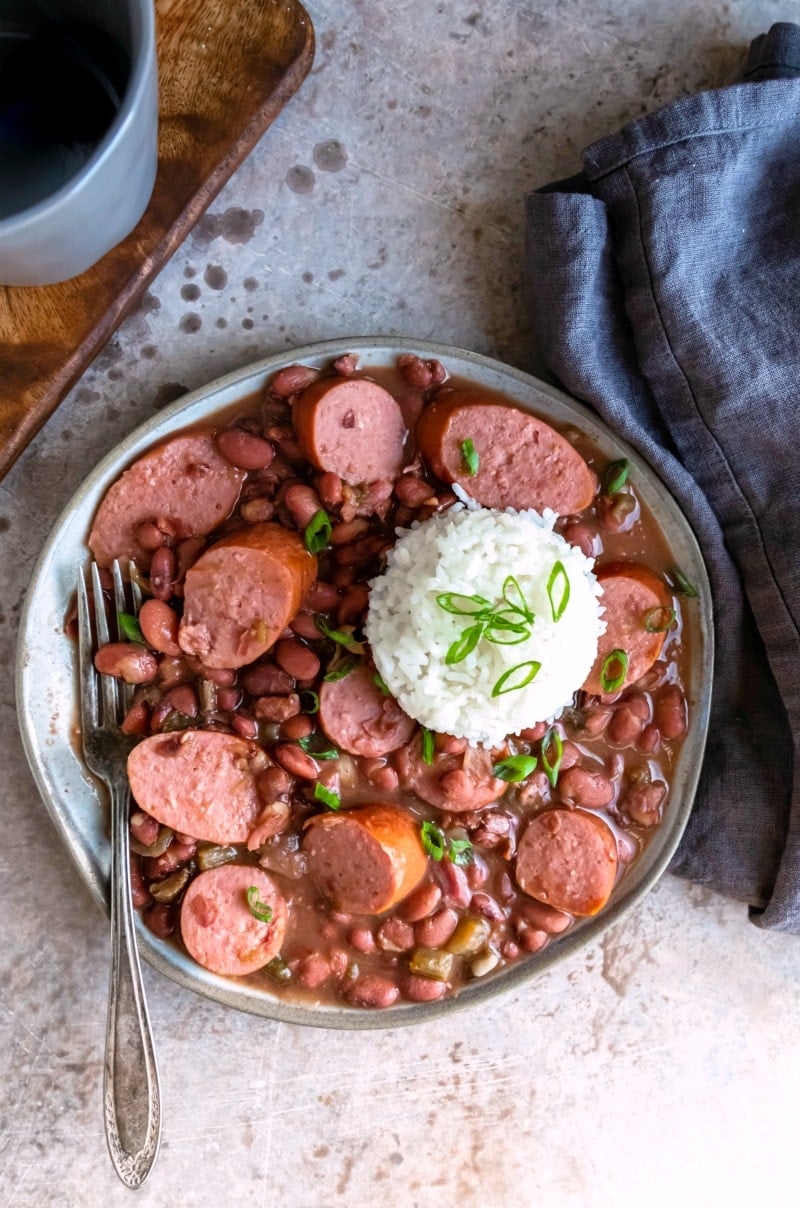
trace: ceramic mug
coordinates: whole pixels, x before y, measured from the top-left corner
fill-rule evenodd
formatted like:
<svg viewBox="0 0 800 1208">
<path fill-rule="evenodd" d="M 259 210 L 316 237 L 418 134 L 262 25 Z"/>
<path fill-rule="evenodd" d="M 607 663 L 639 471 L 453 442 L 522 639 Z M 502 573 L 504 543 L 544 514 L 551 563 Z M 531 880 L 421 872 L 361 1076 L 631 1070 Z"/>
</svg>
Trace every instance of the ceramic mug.
<svg viewBox="0 0 800 1208">
<path fill-rule="evenodd" d="M 157 83 L 154 0 L 0 0 L 0 285 L 47 285 L 78 276 L 130 233 L 143 214 L 153 190 L 157 165 Z"/>
</svg>

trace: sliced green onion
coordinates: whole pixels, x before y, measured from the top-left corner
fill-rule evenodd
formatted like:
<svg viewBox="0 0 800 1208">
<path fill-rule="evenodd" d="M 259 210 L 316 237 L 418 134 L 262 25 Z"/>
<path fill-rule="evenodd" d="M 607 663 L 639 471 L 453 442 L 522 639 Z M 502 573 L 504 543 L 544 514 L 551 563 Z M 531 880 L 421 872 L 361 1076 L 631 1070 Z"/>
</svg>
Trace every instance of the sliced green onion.
<svg viewBox="0 0 800 1208">
<path fill-rule="evenodd" d="M 328 671 L 323 677 L 323 682 L 337 682 L 350 674 L 358 664 L 359 660 L 357 656 L 350 655 L 332 664 Z"/>
<path fill-rule="evenodd" d="M 505 601 L 513 611 L 521 613 L 529 624 L 533 622 L 535 616 L 530 609 L 518 581 L 513 575 L 509 575 L 504 582 L 502 594 Z M 517 597 L 517 603 L 512 597 Z"/>
<path fill-rule="evenodd" d="M 461 867 L 467 866 L 473 862 L 474 858 L 474 853 L 473 844 L 467 839 L 448 839 L 447 850 L 448 859 L 453 863 Z"/>
<path fill-rule="evenodd" d="M 604 494 L 609 495 L 619 492 L 628 480 L 630 468 L 630 463 L 628 459 L 624 458 L 610 463 L 606 468 L 602 476 L 601 489 Z"/>
<path fill-rule="evenodd" d="M 484 623 L 479 623 L 466 628 L 458 639 L 452 643 L 447 652 L 445 658 L 446 665 L 452 665 L 465 659 L 476 647 L 484 631 Z"/>
<path fill-rule="evenodd" d="M 479 467 L 480 459 L 473 442 L 471 438 L 466 438 L 461 444 L 461 449 L 463 461 L 467 472 L 470 477 L 475 476 Z"/>
<path fill-rule="evenodd" d="M 524 622 L 520 623 L 509 620 L 500 613 L 496 613 L 485 622 L 485 638 L 495 644 L 512 645 L 526 641 L 530 636 L 530 626 Z"/>
<path fill-rule="evenodd" d="M 604 694 L 616 693 L 623 684 L 627 674 L 629 662 L 628 654 L 623 649 L 615 649 L 606 657 L 601 668 L 600 679 L 602 689 Z M 620 669 L 615 672 L 615 667 Z"/>
<path fill-rule="evenodd" d="M 260 892 L 257 886 L 251 885 L 246 892 L 246 896 L 247 904 L 251 914 L 258 920 L 266 924 L 271 923 L 273 916 L 273 910 L 268 904 L 264 903 L 260 900 Z"/>
<path fill-rule="evenodd" d="M 679 567 L 672 567 L 668 573 L 673 585 L 673 589 L 676 595 L 693 598 L 698 596 L 698 591 L 688 580 Z"/>
<path fill-rule="evenodd" d="M 494 686 L 491 694 L 493 698 L 511 691 L 522 689 L 530 683 L 538 673 L 541 667 L 541 663 L 533 660 L 520 663 L 504 672 L 497 681 Z"/>
<path fill-rule="evenodd" d="M 677 616 L 675 608 L 671 607 L 661 606 L 650 610 L 646 614 L 644 620 L 644 627 L 647 632 L 652 633 L 661 633 L 666 632 L 674 626 Z"/>
<path fill-rule="evenodd" d="M 542 765 L 551 787 L 555 788 L 559 774 L 563 753 L 563 744 L 560 732 L 552 725 L 543 737 L 541 745 L 541 755 Z M 549 752 L 552 746 L 555 752 L 555 758 L 551 759 Z"/>
<path fill-rule="evenodd" d="M 550 603 L 553 622 L 559 622 L 567 606 L 570 596 L 570 582 L 562 562 L 558 560 L 554 565 L 548 580 L 546 589 Z"/>
<path fill-rule="evenodd" d="M 291 982 L 293 975 L 291 969 L 284 960 L 280 956 L 276 956 L 263 967 L 263 972 L 273 979 L 277 983 L 281 984 Z"/>
<path fill-rule="evenodd" d="M 323 804 L 328 808 L 335 811 L 340 809 L 341 803 L 341 799 L 338 793 L 317 782 L 314 788 L 313 796 L 315 800 Z"/>
<path fill-rule="evenodd" d="M 140 643 L 144 643 L 144 638 L 137 618 L 131 614 L 120 612 L 117 615 L 118 626 L 121 633 L 128 641 Z"/>
<path fill-rule="evenodd" d="M 388 687 L 380 674 L 376 672 L 373 678 L 373 681 L 380 691 L 382 695 L 387 696 L 391 695 L 390 691 Z"/>
<path fill-rule="evenodd" d="M 320 508 L 312 517 L 304 532 L 304 543 L 309 553 L 316 554 L 322 551 L 329 543 L 332 531 L 332 525 L 328 512 Z"/>
<path fill-rule="evenodd" d="M 422 736 L 422 760 L 429 766 L 433 765 L 434 755 L 434 738 L 433 733 L 428 729 L 422 726 L 421 730 Z"/>
<path fill-rule="evenodd" d="M 329 628 L 322 617 L 316 615 L 315 623 L 322 635 L 337 644 L 347 647 L 357 644 L 360 649 L 360 644 L 354 642 L 353 634 L 344 630 L 333 629 Z"/>
<path fill-rule="evenodd" d="M 429 856 L 437 862 L 441 860 L 445 852 L 445 834 L 434 822 L 424 821 L 421 826 L 420 835 L 422 846 Z"/>
<path fill-rule="evenodd" d="M 320 703 L 318 694 L 314 691 L 306 688 L 299 693 L 299 698 L 302 711 L 311 715 L 316 714 L 319 710 Z"/>
<path fill-rule="evenodd" d="M 504 758 L 492 767 L 492 776 L 509 783 L 518 783 L 527 778 L 536 769 L 538 761 L 536 757 L 524 754 L 520 754 Z"/>
<path fill-rule="evenodd" d="M 325 761 L 339 758 L 341 752 L 334 746 L 324 746 L 318 749 L 319 735 L 309 735 L 298 740 L 298 744 L 304 752 L 311 755 L 316 759 Z"/>
<path fill-rule="evenodd" d="M 485 609 L 491 607 L 490 601 L 479 595 L 468 595 L 454 592 L 440 593 L 436 598 L 438 606 L 447 612 L 456 615 L 479 615 Z"/>
</svg>

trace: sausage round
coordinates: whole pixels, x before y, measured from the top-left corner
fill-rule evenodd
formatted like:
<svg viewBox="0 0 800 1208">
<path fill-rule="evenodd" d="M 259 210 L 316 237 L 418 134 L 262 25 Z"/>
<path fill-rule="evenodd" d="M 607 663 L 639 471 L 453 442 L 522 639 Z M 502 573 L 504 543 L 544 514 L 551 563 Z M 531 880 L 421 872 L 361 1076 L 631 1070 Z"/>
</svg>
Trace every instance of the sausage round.
<svg viewBox="0 0 800 1208">
<path fill-rule="evenodd" d="M 392 696 L 383 694 L 375 682 L 375 670 L 363 662 L 344 678 L 333 682 L 323 682 L 319 692 L 319 722 L 327 737 L 341 749 L 349 753 L 368 758 L 376 758 L 399 748 L 409 741 L 416 724 L 401 708 Z"/>
<path fill-rule="evenodd" d="M 498 800 L 506 790 L 507 784 L 491 774 L 494 760 L 490 751 L 467 745 L 463 751 L 457 753 L 435 752 L 431 765 L 425 762 L 422 755 L 422 737 L 418 734 L 411 743 L 399 750 L 395 759 L 402 783 L 430 805 L 454 813 L 478 810 Z"/>
<path fill-rule="evenodd" d="M 628 665 L 625 679 L 619 690 L 636 682 L 645 674 L 660 655 L 666 634 L 649 632 L 645 626 L 647 616 L 652 610 L 669 607 L 670 596 L 662 580 L 646 567 L 636 563 L 613 562 L 600 568 L 596 575 L 604 590 L 600 601 L 603 608 L 606 630 L 599 640 L 597 658 L 583 686 L 586 692 L 602 696 L 601 671 L 606 658 L 613 650 L 624 650 L 628 657 Z"/>
<path fill-rule="evenodd" d="M 516 862 L 516 882 L 526 894 L 554 908 L 576 916 L 595 915 L 606 903 L 614 886 L 618 863 L 616 840 L 610 828 L 596 815 L 577 810 L 551 809 L 535 816 L 524 831 L 518 846 Z"/>
<path fill-rule="evenodd" d="M 309 869 L 321 894 L 331 900 L 336 909 L 346 913 L 376 915 L 387 911 L 411 893 L 425 874 L 428 862 L 419 837 L 419 824 L 406 810 L 394 805 L 376 804 L 339 813 L 331 813 L 315 816 L 307 825 L 303 845 L 308 857 Z"/>
<path fill-rule="evenodd" d="M 319 470 L 336 474 L 345 482 L 352 485 L 395 477 L 401 468 L 405 442 L 408 434 L 399 405 L 389 392 L 368 378 L 322 378 L 306 388 L 294 403 L 292 418 L 297 439 L 305 458 Z"/>
<path fill-rule="evenodd" d="M 109 488 L 96 514 L 88 542 L 94 556 L 100 565 L 107 566 L 116 558 L 133 559 L 144 566 L 148 566 L 153 551 L 142 546 L 136 535 L 141 525 L 152 524 L 169 532 L 176 542 L 206 535 L 228 518 L 236 504 L 246 473 L 232 465 L 219 451 L 211 432 L 177 436 L 142 456 Z"/>
<path fill-rule="evenodd" d="M 180 924 L 182 939 L 191 956 L 206 969 L 221 975 L 242 976 L 260 969 L 278 954 L 283 943 L 288 915 L 285 901 L 272 879 L 258 867 L 228 864 L 200 873 L 189 885 L 181 905 Z M 270 922 L 261 921 L 252 914 L 248 905 L 247 894 L 250 887 L 258 889 L 258 902 L 272 909 Z"/>
<path fill-rule="evenodd" d="M 179 631 L 179 644 L 185 653 L 199 657 L 206 666 L 213 668 L 239 668 L 252 662 L 269 650 L 299 611 L 302 599 L 316 577 L 317 559 L 307 552 L 300 536 L 272 522 L 253 526 L 230 535 L 209 548 L 187 572 L 184 589 L 184 612 Z"/>
<path fill-rule="evenodd" d="M 480 394 L 459 390 L 452 390 L 441 394 L 423 410 L 416 426 L 416 439 L 422 455 L 434 473 L 445 482 L 457 483 L 482 505 L 495 508 L 541 509 L 550 508 L 561 515 L 580 512 L 591 503 L 597 486 L 597 477 L 583 458 L 567 440 L 548 424 L 528 413 L 506 405 L 481 401 Z M 471 439 L 478 458 L 477 471 L 471 475 L 465 462 L 462 443 Z"/>
<path fill-rule="evenodd" d="M 127 772 L 133 797 L 144 811 L 176 832 L 216 844 L 245 843 L 261 809 L 254 778 L 264 765 L 263 753 L 251 742 L 227 733 L 190 729 L 178 733 L 153 735 L 136 745 L 128 755 Z"/>
</svg>

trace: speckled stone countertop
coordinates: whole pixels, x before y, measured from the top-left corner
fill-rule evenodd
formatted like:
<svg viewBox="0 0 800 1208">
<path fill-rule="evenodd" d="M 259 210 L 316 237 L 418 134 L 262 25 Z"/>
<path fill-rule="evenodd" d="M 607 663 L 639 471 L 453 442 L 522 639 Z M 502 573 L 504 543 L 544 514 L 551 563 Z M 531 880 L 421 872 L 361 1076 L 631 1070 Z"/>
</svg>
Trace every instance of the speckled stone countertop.
<svg viewBox="0 0 800 1208">
<path fill-rule="evenodd" d="M 439 339 L 533 368 L 523 275 L 522 198 L 527 189 L 576 170 L 579 149 L 621 123 L 685 92 L 726 83 L 741 63 L 747 42 L 773 22 L 798 16 L 796 2 L 664 0 L 319 0 L 308 5 L 319 43 L 313 73 L 131 315 L 0 487 L 0 652 L 10 676 L 19 610 L 36 556 L 53 519 L 96 461 L 135 425 L 177 394 L 271 351 L 327 337 L 391 333 Z M 144 971 L 161 1064 L 165 1120 L 160 1163 L 136 1201 L 147 1208 L 405 1206 L 701 1205 L 796 1204 L 797 1090 L 800 1080 L 800 941 L 751 927 L 744 908 L 667 876 L 630 918 L 564 966 L 486 1008 L 414 1030 L 351 1034 L 296 1029 L 229 1012 Z M 115 1206 L 134 1202 L 114 1177 L 105 1153 L 100 1096 L 108 961 L 107 928 L 62 850 L 28 774 L 8 692 L 2 712 L 0 768 L 0 1205 Z"/>
</svg>

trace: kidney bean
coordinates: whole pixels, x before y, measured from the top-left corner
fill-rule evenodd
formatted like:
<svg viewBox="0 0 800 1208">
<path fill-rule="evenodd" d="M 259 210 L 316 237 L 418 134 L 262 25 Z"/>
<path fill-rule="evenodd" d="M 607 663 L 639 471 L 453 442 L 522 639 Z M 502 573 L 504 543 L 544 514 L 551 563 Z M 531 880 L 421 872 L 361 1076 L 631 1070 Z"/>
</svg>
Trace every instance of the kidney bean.
<svg viewBox="0 0 800 1208">
<path fill-rule="evenodd" d="M 223 711 L 231 711 L 237 709 L 242 702 L 243 698 L 242 690 L 237 687 L 221 687 L 217 689 L 217 707 Z"/>
<path fill-rule="evenodd" d="M 473 894 L 470 904 L 470 910 L 483 917 L 492 921 L 499 922 L 505 920 L 505 912 L 490 894 L 479 892 Z"/>
<path fill-rule="evenodd" d="M 341 504 L 343 497 L 343 483 L 341 478 L 333 472 L 324 472 L 317 480 L 317 489 L 321 499 L 327 508 L 336 508 Z"/>
<path fill-rule="evenodd" d="M 611 780 L 600 772 L 587 770 L 576 766 L 567 770 L 558 780 L 557 791 L 562 801 L 568 804 L 590 808 L 600 808 L 610 804 L 614 796 L 614 788 Z"/>
<path fill-rule="evenodd" d="M 236 467 L 248 471 L 262 470 L 270 465 L 275 455 L 274 447 L 268 440 L 239 428 L 216 433 L 216 443 L 223 456 Z"/>
<path fill-rule="evenodd" d="M 525 951 L 532 953 L 537 952 L 544 948 L 549 941 L 550 937 L 545 931 L 523 926 L 518 932 L 518 939 L 520 947 Z"/>
<path fill-rule="evenodd" d="M 547 723 L 542 722 L 533 727 L 524 729 L 519 732 L 519 736 L 523 741 L 534 743 L 540 741 L 547 732 L 548 728 Z"/>
<path fill-rule="evenodd" d="M 550 934 L 559 934 L 569 927 L 573 920 L 571 915 L 539 901 L 531 899 L 520 902 L 518 909 L 518 916 L 527 924 L 536 929 L 544 931 Z"/>
<path fill-rule="evenodd" d="M 427 363 L 431 371 L 432 381 L 433 385 L 438 386 L 442 385 L 447 379 L 447 371 L 444 365 L 438 359 L 430 359 Z"/>
<path fill-rule="evenodd" d="M 652 723 L 644 728 L 636 743 L 637 750 L 641 753 L 647 755 L 653 755 L 657 753 L 660 748 L 661 740 L 660 732 L 657 726 Z"/>
<path fill-rule="evenodd" d="M 150 581 L 152 594 L 158 601 L 168 601 L 174 593 L 175 582 L 178 576 L 176 555 L 170 548 L 162 546 L 154 553 L 150 568 Z"/>
<path fill-rule="evenodd" d="M 436 873 L 443 883 L 444 895 L 448 902 L 457 907 L 464 907 L 468 905 L 473 891 L 470 886 L 464 869 L 445 858 L 436 867 Z"/>
<path fill-rule="evenodd" d="M 426 1002 L 435 1001 L 444 997 L 449 989 L 448 983 L 403 971 L 400 977 L 400 986 L 405 997 L 413 1002 Z"/>
<path fill-rule="evenodd" d="M 148 929 L 159 938 L 165 939 L 174 933 L 176 926 L 176 910 L 173 904 L 155 902 L 143 912 L 143 920 Z"/>
<path fill-rule="evenodd" d="M 195 855 L 196 849 L 196 843 L 184 844 L 174 839 L 162 855 L 155 857 L 144 857 L 142 861 L 142 870 L 146 881 L 154 881 L 178 869 Z"/>
<path fill-rule="evenodd" d="M 621 492 L 610 495 L 598 497 L 596 507 L 598 522 L 606 532 L 615 533 L 626 531 L 632 527 L 639 515 L 639 508 L 635 496 L 626 492 Z"/>
<path fill-rule="evenodd" d="M 280 453 L 284 460 L 292 466 L 296 468 L 306 465 L 305 460 L 299 445 L 294 439 L 286 438 L 281 441 L 279 447 Z"/>
<path fill-rule="evenodd" d="M 142 605 L 139 615 L 139 623 L 146 642 L 158 652 L 172 657 L 178 657 L 182 654 L 177 638 L 180 621 L 176 612 L 166 603 L 157 599 L 148 599 Z"/>
<path fill-rule="evenodd" d="M 658 660 L 651 667 L 637 682 L 637 686 L 643 691 L 651 691 L 663 684 L 669 669 L 668 663 L 662 660 Z"/>
<path fill-rule="evenodd" d="M 315 580 L 307 592 L 302 602 L 302 608 L 308 611 L 317 612 L 330 612 L 336 607 L 339 601 L 339 593 L 333 585 L 321 580 Z"/>
<path fill-rule="evenodd" d="M 466 751 L 468 744 L 467 740 L 443 733 L 436 733 L 434 736 L 434 745 L 436 750 L 446 754 L 455 755 L 459 755 Z"/>
<path fill-rule="evenodd" d="M 436 498 L 434 488 L 422 479 L 413 475 L 401 475 L 394 484 L 394 493 L 399 502 L 413 510 L 425 504 L 434 504 Z"/>
<path fill-rule="evenodd" d="M 359 518 L 346 522 L 339 523 L 333 527 L 330 540 L 332 546 L 343 546 L 355 541 L 368 532 L 370 527 L 368 520 Z"/>
<path fill-rule="evenodd" d="M 296 975 L 298 984 L 308 989 L 317 989 L 332 977 L 332 970 L 330 962 L 322 953 L 314 952 L 303 959 L 299 964 Z"/>
<path fill-rule="evenodd" d="M 333 554 L 334 559 L 339 566 L 350 567 L 360 567 L 364 565 L 386 548 L 387 543 L 384 537 L 379 534 L 365 537 L 350 544 L 336 547 Z"/>
<path fill-rule="evenodd" d="M 598 537 L 588 524 L 578 521 L 567 523 L 563 535 L 569 544 L 579 549 L 589 558 L 597 557 L 601 551 L 598 547 L 600 543 Z"/>
<path fill-rule="evenodd" d="M 375 951 L 376 947 L 375 938 L 371 930 L 365 926 L 358 926 L 350 930 L 347 935 L 347 941 L 355 950 L 363 954 L 369 954 Z"/>
<path fill-rule="evenodd" d="M 278 799 L 266 804 L 256 820 L 247 839 L 247 847 L 249 851 L 254 851 L 266 844 L 270 840 L 286 831 L 291 819 L 291 808 L 287 801 Z"/>
<path fill-rule="evenodd" d="M 198 713 L 198 700 L 196 691 L 192 685 L 185 683 L 181 683 L 170 689 L 165 695 L 164 699 L 174 709 L 188 717 L 196 717 Z"/>
<path fill-rule="evenodd" d="M 466 868 L 467 881 L 472 889 L 477 889 L 484 885 L 488 879 L 489 874 L 488 869 L 483 861 L 478 858 L 474 858 Z"/>
<path fill-rule="evenodd" d="M 280 667 L 289 675 L 298 680 L 312 680 L 318 675 L 320 668 L 320 660 L 315 652 L 294 639 L 283 639 L 276 644 L 275 651 L 275 658 Z"/>
<path fill-rule="evenodd" d="M 395 528 L 405 528 L 409 526 L 414 519 L 418 519 L 413 510 L 404 506 L 398 506 L 395 512 L 394 518 Z"/>
<path fill-rule="evenodd" d="M 639 846 L 635 838 L 627 832 L 621 831 L 617 836 L 618 857 L 621 864 L 629 864 L 639 852 Z"/>
<path fill-rule="evenodd" d="M 661 816 L 661 808 L 667 792 L 667 785 L 659 780 L 645 784 L 633 784 L 627 790 L 621 803 L 624 811 L 633 821 L 641 826 L 648 827 L 657 824 Z"/>
<path fill-rule="evenodd" d="M 616 746 L 624 747 L 632 745 L 639 736 L 650 718 L 650 707 L 646 698 L 640 693 L 634 693 L 622 699 L 614 710 L 607 728 L 608 737 Z"/>
<path fill-rule="evenodd" d="M 245 711 L 240 711 L 232 715 L 230 723 L 233 731 L 241 737 L 247 739 L 254 740 L 258 737 L 259 729 L 257 722 L 252 715 Z"/>
<path fill-rule="evenodd" d="M 142 876 L 140 860 L 139 856 L 131 852 L 129 856 L 131 891 L 131 900 L 134 907 L 139 908 L 144 906 L 152 899 Z"/>
<path fill-rule="evenodd" d="M 366 612 L 369 602 L 369 591 L 365 584 L 356 584 L 348 589 L 337 608 L 336 618 L 339 625 L 354 624 Z"/>
<path fill-rule="evenodd" d="M 668 741 L 673 741 L 681 737 L 686 732 L 687 724 L 687 708 L 685 698 L 680 688 L 674 684 L 669 684 L 661 688 L 654 699 L 654 720 L 663 738 Z"/>
<path fill-rule="evenodd" d="M 125 715 L 120 727 L 123 733 L 130 736 L 138 736 L 148 732 L 150 721 L 150 711 L 147 704 L 143 701 L 135 702 Z"/>
<path fill-rule="evenodd" d="M 505 870 L 501 870 L 495 877 L 495 895 L 500 902 L 507 903 L 511 901 L 515 896 L 515 888 L 510 876 Z"/>
<path fill-rule="evenodd" d="M 239 513 L 242 519 L 249 524 L 254 524 L 267 522 L 273 519 L 275 510 L 272 502 L 266 497 L 259 495 L 245 501 L 239 508 Z"/>
<path fill-rule="evenodd" d="M 519 955 L 520 950 L 518 945 L 514 941 L 508 940 L 503 945 L 501 949 L 501 954 L 505 959 L 510 961 L 516 959 Z"/>
<path fill-rule="evenodd" d="M 283 769 L 275 766 L 270 766 L 256 776 L 256 788 L 260 801 L 266 804 L 271 803 L 276 800 L 288 797 L 292 783 L 291 779 Z"/>
<path fill-rule="evenodd" d="M 346 993 L 346 997 L 351 1004 L 369 1008 L 384 1009 L 392 1005 L 399 996 L 399 988 L 391 979 L 374 974 L 369 973 L 358 976 Z"/>
<path fill-rule="evenodd" d="M 301 484 L 289 486 L 284 495 L 284 502 L 294 521 L 301 530 L 305 530 L 315 514 L 322 509 L 322 504 L 318 495 L 311 487 Z"/>
<path fill-rule="evenodd" d="M 252 710 L 254 715 L 257 720 L 282 723 L 300 713 L 300 704 L 299 697 L 295 692 L 287 696 L 270 695 L 258 697 L 253 701 Z"/>
<path fill-rule="evenodd" d="M 407 951 L 414 947 L 415 939 L 415 932 L 412 926 L 398 917 L 394 917 L 386 920 L 379 926 L 376 937 L 377 944 L 383 951 L 396 953 Z"/>
<path fill-rule="evenodd" d="M 126 642 L 112 642 L 101 647 L 94 655 L 94 667 L 102 674 L 121 679 L 130 684 L 139 684 L 152 682 L 156 677 L 158 670 L 158 663 L 154 655 L 140 643 Z"/>
<path fill-rule="evenodd" d="M 307 611 L 300 611 L 295 617 L 290 624 L 291 632 L 300 637 L 310 641 L 319 640 L 321 636 L 320 631 L 312 614 Z"/>
<path fill-rule="evenodd" d="M 333 363 L 333 368 L 336 373 L 344 377 L 351 377 L 357 372 L 358 364 L 358 356 L 355 354 L 347 354 L 336 359 Z"/>
<path fill-rule="evenodd" d="M 199 673 L 203 678 L 209 681 L 218 687 L 228 688 L 233 686 L 236 681 L 236 673 L 233 669 L 223 668 L 213 668 L 200 664 Z"/>
<path fill-rule="evenodd" d="M 252 696 L 286 695 L 290 694 L 294 687 L 294 680 L 271 662 L 262 664 L 254 664 L 244 670 L 242 677 L 242 684 L 246 691 Z"/>
<path fill-rule="evenodd" d="M 599 737 L 605 730 L 609 723 L 614 711 L 613 709 L 607 706 L 601 706 L 587 712 L 584 717 L 580 728 L 585 735 L 590 738 Z"/>
<path fill-rule="evenodd" d="M 386 793 L 392 793 L 399 787 L 399 777 L 396 771 L 392 767 L 385 766 L 373 770 L 368 776 L 370 783 L 381 792 Z"/>
<path fill-rule="evenodd" d="M 136 530 L 136 540 L 141 547 L 148 551 L 153 551 L 164 545 L 172 545 L 175 536 L 172 526 L 168 526 L 167 522 L 162 521 L 163 527 L 153 522 L 145 522 L 139 525 Z"/>
<path fill-rule="evenodd" d="M 275 747 L 274 755 L 277 761 L 288 773 L 304 780 L 316 780 L 319 774 L 319 766 L 313 758 L 301 750 L 298 746 L 291 744 L 280 744 Z"/>
<path fill-rule="evenodd" d="M 280 370 L 273 378 L 269 384 L 269 392 L 277 398 L 288 398 L 306 388 L 320 376 L 320 370 L 300 364 L 295 364 Z"/>
<path fill-rule="evenodd" d="M 560 767 L 560 772 L 564 772 L 575 766 L 579 763 L 581 756 L 579 749 L 572 742 L 565 740 L 562 745 L 562 755 Z"/>
<path fill-rule="evenodd" d="M 160 686 L 165 690 L 184 680 L 190 673 L 184 658 L 173 658 L 169 656 L 165 656 L 160 659 L 157 679 Z"/>
<path fill-rule="evenodd" d="M 438 948 L 444 945 L 452 937 L 458 923 L 458 913 L 450 907 L 443 907 L 431 916 L 417 922 L 414 932 L 414 936 L 418 946 L 430 948 Z"/>
<path fill-rule="evenodd" d="M 162 699 L 154 707 L 151 713 L 150 720 L 150 730 L 152 734 L 160 731 L 165 721 L 175 710 L 168 700 Z"/>
<path fill-rule="evenodd" d="M 152 847 L 158 836 L 160 825 L 156 819 L 142 811 L 136 811 L 130 816 L 129 825 L 131 837 L 144 847 Z"/>
<path fill-rule="evenodd" d="M 281 726 L 280 733 L 281 738 L 291 741 L 296 741 L 310 736 L 314 728 L 313 723 L 307 715 L 301 714 L 297 714 L 283 722 Z"/>
<path fill-rule="evenodd" d="M 398 913 L 406 922 L 415 923 L 429 916 L 436 908 L 442 897 L 442 889 L 431 881 L 417 887 L 400 906 Z"/>
<path fill-rule="evenodd" d="M 330 573 L 331 580 L 338 588 L 346 588 L 352 585 L 356 577 L 356 573 L 354 567 L 334 567 Z"/>
</svg>

